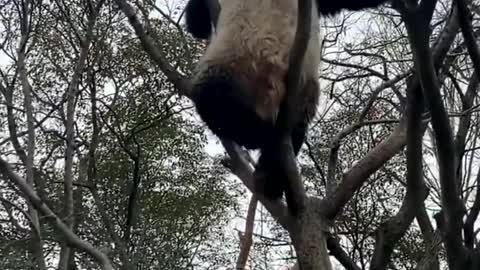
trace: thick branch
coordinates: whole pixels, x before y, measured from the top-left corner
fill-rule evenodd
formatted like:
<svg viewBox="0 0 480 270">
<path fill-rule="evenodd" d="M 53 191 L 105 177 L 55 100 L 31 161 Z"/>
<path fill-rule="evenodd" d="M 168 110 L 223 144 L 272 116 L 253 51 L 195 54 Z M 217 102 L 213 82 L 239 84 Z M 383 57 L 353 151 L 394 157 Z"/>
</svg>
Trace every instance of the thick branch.
<svg viewBox="0 0 480 270">
<path fill-rule="evenodd" d="M 372 260 L 370 269 L 388 269 L 388 264 L 390 260 L 390 257 L 393 252 L 396 245 L 403 236 L 410 226 L 418 210 L 418 204 L 414 204 L 416 200 L 423 200 L 429 195 L 424 186 L 416 191 L 408 190 L 401 207 L 397 214 L 379 227 L 377 231 L 375 249 Z"/>
<path fill-rule="evenodd" d="M 343 208 L 358 189 L 370 175 L 376 171 L 404 147 L 406 142 L 406 127 L 405 122 L 403 119 L 395 130 L 383 141 L 371 150 L 344 175 L 342 181 L 338 186 L 332 196 L 330 196 L 324 201 L 327 205 L 327 217 L 333 219 Z"/>
<path fill-rule="evenodd" d="M 407 93 L 407 191 L 401 207 L 397 214 L 384 223 L 378 228 L 375 248 L 370 269 L 380 270 L 386 269 L 395 246 L 403 236 L 410 226 L 418 212 L 419 207 L 426 198 L 428 194 L 423 183 L 423 167 L 422 140 L 425 129 L 422 120 L 422 114 L 424 110 L 423 95 L 420 88 L 411 88 Z"/>
<path fill-rule="evenodd" d="M 473 249 L 475 240 L 474 225 L 477 219 L 480 212 L 480 167 L 477 173 L 476 184 L 476 194 L 473 205 L 472 206 L 469 213 L 468 213 L 464 226 L 465 244 L 467 248 Z"/>
<path fill-rule="evenodd" d="M 136 151 L 135 155 L 130 156 L 134 164 L 133 172 L 132 183 L 128 184 L 129 188 L 127 188 L 129 194 L 128 199 L 128 203 L 126 209 L 126 219 L 124 233 L 124 241 L 128 246 L 130 241 L 131 235 L 131 230 L 134 225 L 135 221 L 136 213 L 137 209 L 136 204 L 139 191 L 139 186 L 141 181 L 140 164 L 141 147 L 136 140 L 134 134 L 133 139 L 136 145 Z"/>
<path fill-rule="evenodd" d="M 431 239 L 425 243 L 425 251 L 422 255 L 422 259 L 417 265 L 415 269 L 418 270 L 439 270 L 440 268 L 439 266 L 438 255 L 441 249 L 442 238 L 439 229 L 431 232 Z"/>
<path fill-rule="evenodd" d="M 304 210 L 305 206 L 305 191 L 300 173 L 296 163 L 296 158 L 293 150 L 291 134 L 295 124 L 298 120 L 299 114 L 298 110 L 299 90 L 303 64 L 310 37 L 311 26 L 312 0 L 298 0 L 296 33 L 290 53 L 287 77 L 287 88 L 286 96 L 280 110 L 276 125 L 277 131 L 277 136 L 279 136 L 278 147 L 280 149 L 277 153 L 280 159 L 279 170 L 284 170 L 282 176 L 286 178 L 287 187 L 285 191 L 285 195 L 288 206 L 292 211 L 292 213 L 297 214 Z"/>
<path fill-rule="evenodd" d="M 327 247 L 330 251 L 330 255 L 333 255 L 342 265 L 347 270 L 361 270 L 350 257 L 344 250 L 340 245 L 340 244 L 337 239 L 333 236 L 329 236 L 327 239 Z"/>
<path fill-rule="evenodd" d="M 431 113 L 431 120 L 437 147 L 440 176 L 441 192 L 443 211 L 445 223 L 446 236 L 445 241 L 448 259 L 451 269 L 459 269 L 459 265 L 465 258 L 465 253 L 462 244 L 461 234 L 462 222 L 462 203 L 458 195 L 459 191 L 456 183 L 455 164 L 452 159 L 455 153 L 452 132 L 449 121 L 440 92 L 440 88 L 434 65 L 434 63 L 429 45 L 429 37 L 428 32 L 429 22 L 423 21 L 422 14 L 412 11 L 402 13 L 408 31 L 410 42 L 414 57 L 415 65 L 425 97 Z"/>
<path fill-rule="evenodd" d="M 24 106 L 26 114 L 27 132 L 27 152 L 20 151 L 25 155 L 23 161 L 26 167 L 26 180 L 30 187 L 35 190 L 34 183 L 35 172 L 34 165 L 35 150 L 36 144 L 34 109 L 32 102 L 32 87 L 28 79 L 28 73 L 26 65 L 26 49 L 28 40 L 30 36 L 30 27 L 28 22 L 31 17 L 29 16 L 33 7 L 31 1 L 26 1 L 22 7 L 22 13 L 20 16 L 20 22 L 21 36 L 17 51 L 18 53 L 18 71 L 24 96 Z M 32 247 L 34 258 L 40 270 L 47 270 L 43 250 L 43 241 L 41 237 L 41 225 L 39 219 L 38 212 L 29 204 L 28 206 L 33 225 L 38 233 L 32 232 Z"/>
<path fill-rule="evenodd" d="M 473 111 L 472 110 L 480 81 L 478 76 L 478 72 L 476 70 L 472 75 L 465 95 L 461 96 L 462 104 L 462 111 L 464 111 L 460 117 L 457 132 L 455 136 L 454 146 L 455 148 L 456 175 L 457 185 L 461 188 L 463 172 L 463 158 L 465 153 L 466 141 L 471 125 Z M 467 217 L 463 226 L 464 236 L 464 241 L 467 248 L 473 249 L 474 245 L 474 224 L 480 209 L 480 198 L 478 184 L 477 186 L 477 192 L 475 201 Z M 480 181 L 478 178 L 476 182 Z"/>
<path fill-rule="evenodd" d="M 419 270 L 439 270 L 438 250 L 441 243 L 441 239 L 439 235 L 439 231 L 434 231 L 434 230 L 427 212 L 425 206 L 424 202 L 422 202 L 418 209 L 416 219 L 422 233 L 424 241 L 425 249 L 422 261 L 418 263 L 416 269 Z"/>
</svg>

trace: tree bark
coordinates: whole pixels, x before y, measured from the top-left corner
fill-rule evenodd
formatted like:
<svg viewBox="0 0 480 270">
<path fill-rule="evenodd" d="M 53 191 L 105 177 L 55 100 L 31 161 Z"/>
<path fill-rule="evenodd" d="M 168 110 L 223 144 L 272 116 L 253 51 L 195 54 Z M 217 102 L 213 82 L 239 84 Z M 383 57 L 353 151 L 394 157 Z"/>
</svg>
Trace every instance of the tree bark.
<svg viewBox="0 0 480 270">
<path fill-rule="evenodd" d="M 331 270 L 332 267 L 327 248 L 327 240 L 330 226 L 327 220 L 319 210 L 323 207 L 318 204 L 316 200 L 307 199 L 305 209 L 291 225 L 289 231 L 297 256 L 298 264 L 300 270 Z"/>
</svg>

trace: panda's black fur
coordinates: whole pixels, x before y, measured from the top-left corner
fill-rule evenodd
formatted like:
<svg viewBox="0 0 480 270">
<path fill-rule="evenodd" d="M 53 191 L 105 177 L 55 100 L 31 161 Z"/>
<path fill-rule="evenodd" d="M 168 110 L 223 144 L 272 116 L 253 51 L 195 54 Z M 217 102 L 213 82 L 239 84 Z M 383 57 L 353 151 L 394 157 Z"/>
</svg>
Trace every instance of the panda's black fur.
<svg viewBox="0 0 480 270">
<path fill-rule="evenodd" d="M 380 6 L 382 4 L 387 2 L 387 0 L 316 0 L 317 4 L 318 11 L 320 15 L 334 15 L 343 10 L 356 11 L 362 10 L 368 8 L 372 8 Z"/>
<path fill-rule="evenodd" d="M 192 81 L 192 97 L 199 115 L 213 133 L 220 137 L 232 140 L 248 149 L 263 149 L 256 170 L 264 174 L 262 183 L 256 182 L 257 188 L 269 199 L 279 199 L 285 190 L 285 179 L 279 174 L 273 151 L 265 151 L 271 143 L 275 131 L 274 126 L 277 115 L 286 90 L 286 75 L 288 67 L 288 57 L 295 34 L 296 28 L 297 0 L 220 0 L 220 13 L 217 21 L 213 21 L 208 8 L 208 0 L 190 0 L 186 7 L 186 18 L 187 30 L 196 38 L 209 39 L 207 50 L 198 63 Z M 309 123 L 315 114 L 319 96 L 318 71 L 321 57 L 319 16 L 336 14 L 343 9 L 354 10 L 378 6 L 387 0 L 317 0 L 313 2 L 311 34 L 304 61 L 299 91 L 302 98 L 298 105 L 298 112 L 301 116 L 292 133 L 292 144 L 296 156 L 302 146 Z M 216 34 L 212 33 L 215 25 Z"/>
</svg>

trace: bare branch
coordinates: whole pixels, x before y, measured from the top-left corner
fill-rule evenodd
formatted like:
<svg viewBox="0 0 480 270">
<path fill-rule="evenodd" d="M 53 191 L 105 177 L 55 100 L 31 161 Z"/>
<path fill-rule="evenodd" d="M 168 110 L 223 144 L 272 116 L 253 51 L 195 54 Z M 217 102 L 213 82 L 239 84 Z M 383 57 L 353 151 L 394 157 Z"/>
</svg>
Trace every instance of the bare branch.
<svg viewBox="0 0 480 270">
<path fill-rule="evenodd" d="M 460 23 L 460 27 L 465 40 L 466 46 L 473 63 L 473 65 L 477 73 L 480 74 L 480 53 L 475 36 L 474 36 L 472 24 L 471 22 L 472 16 L 468 8 L 466 0 L 453 0 L 458 9 L 458 19 Z"/>
<path fill-rule="evenodd" d="M 22 6 L 22 11 L 20 15 L 19 13 L 21 36 L 17 51 L 18 57 L 17 62 L 19 75 L 24 97 L 24 106 L 26 114 L 27 130 L 27 152 L 22 152 L 25 154 L 23 162 L 25 163 L 26 169 L 26 180 L 32 189 L 34 189 L 34 168 L 35 146 L 36 141 L 35 134 L 35 128 L 34 109 L 32 103 L 32 87 L 28 80 L 26 62 L 26 49 L 30 34 L 29 19 L 32 7 L 31 1 L 25 1 Z M 43 270 L 47 269 L 43 252 L 43 243 L 40 232 L 41 233 L 38 212 L 29 204 L 28 206 L 32 221 L 36 231 L 32 236 L 32 244 L 34 257 L 39 269 Z"/>
<path fill-rule="evenodd" d="M 258 200 L 256 198 L 254 194 L 251 197 L 247 212 L 245 228 L 243 235 L 239 233 L 240 239 L 240 251 L 237 259 L 236 266 L 236 270 L 243 270 L 245 269 L 248 258 L 252 243 L 252 238 L 254 226 L 255 218 L 255 213 L 257 208 L 257 204 Z"/>
<path fill-rule="evenodd" d="M 406 128 L 405 121 L 401 121 L 397 127 L 387 138 L 374 148 L 367 153 L 366 156 L 359 161 L 343 176 L 343 180 L 336 189 L 334 193 L 326 198 L 325 201 L 327 208 L 326 216 L 332 219 L 340 212 L 357 190 L 366 180 L 370 175 L 381 167 L 386 162 L 401 150 L 405 146 L 406 140 Z"/>
<path fill-rule="evenodd" d="M 401 123 L 391 135 L 380 144 L 369 152 L 366 156 L 352 167 L 343 177 L 342 183 L 338 186 L 332 197 L 325 200 L 328 205 L 328 216 L 332 218 L 337 215 L 355 192 L 372 173 L 402 149 L 406 142 L 405 125 Z M 435 70 L 438 71 L 447 55 L 447 53 L 453 42 L 459 28 L 455 6 L 448 21 L 437 40 L 435 41 L 435 45 L 432 53 Z M 417 77 L 414 75 L 409 79 L 407 87 L 410 88 L 421 87 Z M 394 1 L 394 3 L 403 3 L 403 1 Z"/>
<path fill-rule="evenodd" d="M 368 67 L 365 67 L 360 65 L 349 63 L 340 62 L 335 60 L 330 59 L 322 58 L 322 61 L 330 64 L 344 67 L 356 69 L 367 72 L 368 75 L 371 76 L 375 76 L 379 78 L 384 80 L 387 79 L 385 75 Z"/>
<path fill-rule="evenodd" d="M 327 246 L 330 252 L 330 254 L 334 256 L 342 265 L 347 270 L 361 270 L 350 257 L 344 250 L 341 246 L 337 239 L 334 236 L 330 235 L 327 240 Z"/>
<path fill-rule="evenodd" d="M 330 151 L 328 167 L 327 176 L 327 194 L 331 194 L 336 186 L 335 180 L 335 171 L 337 164 L 338 156 L 338 152 L 340 148 L 340 144 L 343 139 L 363 126 L 369 123 L 365 121 L 365 117 L 380 93 L 381 92 L 386 89 L 410 75 L 410 72 L 406 72 L 388 81 L 384 82 L 373 91 L 367 103 L 359 114 L 358 121 L 340 131 L 332 140 L 330 143 Z"/>
<path fill-rule="evenodd" d="M 28 221 L 32 232 L 36 233 L 38 238 L 40 238 L 40 229 L 37 227 L 35 222 L 29 213 L 24 210 L 19 206 L 9 200 L 6 199 L 2 197 L 0 197 L 0 201 L 1 201 L 9 216 L 11 221 L 18 230 L 23 231 L 28 231 L 18 223 L 12 212 L 11 208 L 14 208 L 25 216 Z"/>
<path fill-rule="evenodd" d="M 425 108 L 421 89 L 415 88 L 411 88 L 407 90 L 407 190 L 402 205 L 397 214 L 381 225 L 377 230 L 377 234 L 375 248 L 371 263 L 370 269 L 375 270 L 379 270 L 386 269 L 388 265 L 395 246 L 409 228 L 415 217 L 419 209 L 418 205 L 422 204 L 428 194 L 423 181 L 423 165 L 422 140 L 425 130 L 425 126 L 422 122 L 422 114 Z"/>
</svg>

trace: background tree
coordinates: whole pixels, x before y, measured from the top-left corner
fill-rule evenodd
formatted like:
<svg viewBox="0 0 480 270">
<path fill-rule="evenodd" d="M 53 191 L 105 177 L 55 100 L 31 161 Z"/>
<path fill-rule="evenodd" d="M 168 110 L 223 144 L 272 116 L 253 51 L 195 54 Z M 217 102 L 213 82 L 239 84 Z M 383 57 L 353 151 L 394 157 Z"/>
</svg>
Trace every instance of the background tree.
<svg viewBox="0 0 480 270">
<path fill-rule="evenodd" d="M 222 229 L 227 220 L 235 195 L 227 195 L 227 184 L 220 181 L 224 174 L 203 150 L 206 138 L 199 126 L 190 116 L 190 105 L 174 96 L 162 73 L 149 60 L 128 33 L 125 22 L 119 19 L 119 14 L 106 2 L 58 1 L 51 2 L 31 1 L 3 1 L 2 6 L 2 74 L 2 160 L 8 160 L 16 175 L 25 178 L 29 186 L 74 234 L 107 256 L 114 268 L 131 269 L 149 269 L 153 266 L 164 269 L 185 269 L 212 260 L 208 255 L 223 252 L 217 244 L 207 245 L 206 239 L 221 239 Z M 2 219 L 1 253 L 3 269 L 46 269 L 53 266 L 62 269 L 91 269 L 96 267 L 90 257 L 49 227 L 46 213 L 38 213 L 7 179 L 12 176 L 7 171 L 2 181 L 1 207 Z M 164 40 L 164 49 L 170 53 L 179 69 L 191 69 L 189 59 L 182 55 L 188 53 L 177 48 L 177 44 L 185 44 L 184 37 L 160 20 L 151 22 L 158 36 Z M 190 49 L 193 54 L 198 48 L 193 44 Z"/>
</svg>

